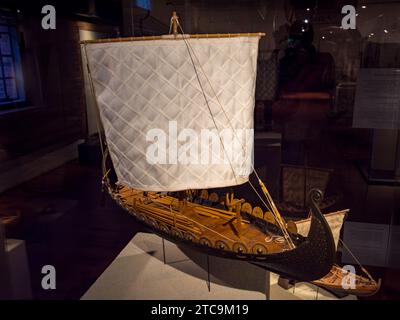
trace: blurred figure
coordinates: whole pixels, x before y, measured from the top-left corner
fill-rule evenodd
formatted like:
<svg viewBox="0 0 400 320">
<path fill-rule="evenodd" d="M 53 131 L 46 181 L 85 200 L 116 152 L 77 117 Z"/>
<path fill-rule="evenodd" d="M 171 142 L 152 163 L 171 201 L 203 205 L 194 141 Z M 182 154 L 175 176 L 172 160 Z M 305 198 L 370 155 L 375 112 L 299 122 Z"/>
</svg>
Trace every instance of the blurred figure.
<svg viewBox="0 0 400 320">
<path fill-rule="evenodd" d="M 332 90 L 334 83 L 334 61 L 331 55 L 326 53 L 318 53 L 313 45 L 314 33 L 313 26 L 309 23 L 295 21 L 290 28 L 287 46 L 284 57 L 280 61 L 280 71 L 279 75 L 280 91 L 285 93 L 290 92 L 313 92 L 328 91 Z"/>
</svg>

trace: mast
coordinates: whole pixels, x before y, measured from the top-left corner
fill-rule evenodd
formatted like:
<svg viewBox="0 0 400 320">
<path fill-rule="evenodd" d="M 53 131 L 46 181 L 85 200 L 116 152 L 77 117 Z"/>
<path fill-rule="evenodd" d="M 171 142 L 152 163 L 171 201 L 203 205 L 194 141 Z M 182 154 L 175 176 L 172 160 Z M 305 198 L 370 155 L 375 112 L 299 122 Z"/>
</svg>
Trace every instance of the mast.
<svg viewBox="0 0 400 320">
<path fill-rule="evenodd" d="M 171 29 L 170 32 L 171 34 L 171 30 L 174 37 L 175 38 L 176 38 L 178 34 L 178 18 L 176 11 L 173 11 L 171 19 L 171 25 L 172 31 Z"/>
</svg>

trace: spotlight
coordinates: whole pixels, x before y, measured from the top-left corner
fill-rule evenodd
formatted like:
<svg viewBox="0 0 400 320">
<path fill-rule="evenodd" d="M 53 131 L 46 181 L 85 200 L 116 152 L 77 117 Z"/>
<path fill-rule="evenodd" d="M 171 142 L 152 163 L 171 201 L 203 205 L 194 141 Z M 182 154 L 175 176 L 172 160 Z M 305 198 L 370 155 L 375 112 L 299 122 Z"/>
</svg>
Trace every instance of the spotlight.
<svg viewBox="0 0 400 320">
<path fill-rule="evenodd" d="M 306 19 L 303 21 L 307 24 L 309 21 L 310 20 Z"/>
<path fill-rule="evenodd" d="M 364 5 L 363 4 L 361 8 L 364 9 L 367 7 Z"/>
</svg>

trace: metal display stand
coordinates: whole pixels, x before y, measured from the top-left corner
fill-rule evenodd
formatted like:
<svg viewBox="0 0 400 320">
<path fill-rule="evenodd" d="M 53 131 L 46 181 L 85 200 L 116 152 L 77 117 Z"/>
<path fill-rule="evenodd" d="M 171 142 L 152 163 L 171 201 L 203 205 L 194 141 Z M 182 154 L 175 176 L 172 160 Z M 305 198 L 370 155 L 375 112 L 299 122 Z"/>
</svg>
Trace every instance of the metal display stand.
<svg viewBox="0 0 400 320">
<path fill-rule="evenodd" d="M 271 294 L 270 295 L 271 283 L 271 278 L 270 273 L 269 271 L 265 271 L 266 273 L 265 291 L 265 296 L 266 300 L 270 300 Z"/>
</svg>

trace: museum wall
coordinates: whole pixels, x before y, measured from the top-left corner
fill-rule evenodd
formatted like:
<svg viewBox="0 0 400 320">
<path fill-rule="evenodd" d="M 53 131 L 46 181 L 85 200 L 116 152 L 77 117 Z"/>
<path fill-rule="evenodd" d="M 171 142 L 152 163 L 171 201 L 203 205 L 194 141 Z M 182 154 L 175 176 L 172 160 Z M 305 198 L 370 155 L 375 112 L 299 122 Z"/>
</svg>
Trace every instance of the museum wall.
<svg viewBox="0 0 400 320">
<path fill-rule="evenodd" d="M 61 18 L 57 19 L 56 30 L 45 30 L 41 28 L 41 16 L 18 18 L 18 30 L 20 34 L 20 48 L 26 98 L 26 104 L 19 108 L 0 112 L 0 162 L 8 160 L 53 145 L 63 145 L 76 140 L 85 136 L 86 127 L 84 97 L 80 49 L 79 44 L 79 30 L 76 22 Z"/>
</svg>

